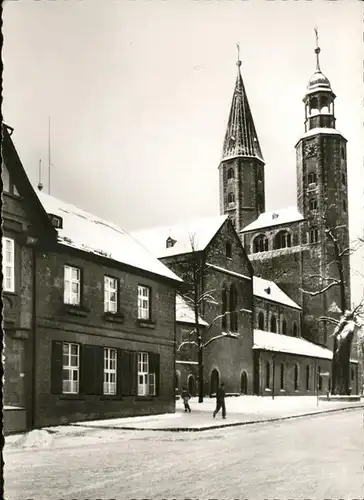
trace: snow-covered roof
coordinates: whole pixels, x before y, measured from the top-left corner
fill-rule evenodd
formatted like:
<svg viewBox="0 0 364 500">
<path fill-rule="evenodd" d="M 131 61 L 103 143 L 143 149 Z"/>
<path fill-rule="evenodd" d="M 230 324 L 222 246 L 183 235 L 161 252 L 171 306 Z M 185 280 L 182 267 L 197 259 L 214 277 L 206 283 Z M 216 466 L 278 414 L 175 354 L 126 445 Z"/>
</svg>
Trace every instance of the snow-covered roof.
<svg viewBox="0 0 364 500">
<path fill-rule="evenodd" d="M 291 223 L 304 220 L 304 218 L 295 206 L 285 208 L 268 212 L 261 213 L 257 219 L 245 227 L 241 232 L 248 232 L 273 226 Z"/>
<path fill-rule="evenodd" d="M 179 322 L 195 324 L 195 316 L 194 311 L 190 305 L 186 301 L 183 297 L 176 293 L 176 321 Z M 199 316 L 199 324 L 201 325 L 208 326 L 208 323 Z"/>
<path fill-rule="evenodd" d="M 277 352 L 287 353 L 331 360 L 332 358 L 332 352 L 327 348 L 316 345 L 303 338 L 295 337 L 254 329 L 254 342 L 253 349 L 262 349 Z"/>
<path fill-rule="evenodd" d="M 253 292 L 255 296 L 288 306 L 297 309 L 301 309 L 301 307 L 295 302 L 272 281 L 268 280 L 259 277 L 253 276 Z"/>
<path fill-rule="evenodd" d="M 195 251 L 200 251 L 204 250 L 228 217 L 225 215 L 206 218 L 196 219 L 189 222 L 168 226 L 149 228 L 151 229 L 137 230 L 131 234 L 137 239 L 156 256 L 160 258 L 182 254 L 191 252 L 191 237 L 193 241 Z M 167 247 L 167 241 L 169 237 L 175 242 L 173 246 Z"/>
<path fill-rule="evenodd" d="M 208 267 L 216 270 L 229 275 L 240 278 L 251 280 L 251 277 L 240 273 L 235 272 L 219 266 L 206 262 L 206 266 Z"/>
<path fill-rule="evenodd" d="M 178 281 L 183 281 L 163 264 L 151 253 L 129 234 L 115 224 L 88 213 L 72 205 L 59 200 L 45 193 L 35 190 L 46 212 L 62 217 L 63 223 L 63 228 L 57 229 L 58 235 L 58 240 L 61 244 L 106 257 L 118 262 L 120 262 L 136 268 Z"/>
<path fill-rule="evenodd" d="M 344 136 L 337 130 L 333 128 L 330 128 L 318 127 L 309 130 L 303 134 L 297 142 L 296 146 L 300 140 L 315 135 L 319 134 L 334 135 L 339 135 L 343 137 L 346 140 Z"/>
</svg>

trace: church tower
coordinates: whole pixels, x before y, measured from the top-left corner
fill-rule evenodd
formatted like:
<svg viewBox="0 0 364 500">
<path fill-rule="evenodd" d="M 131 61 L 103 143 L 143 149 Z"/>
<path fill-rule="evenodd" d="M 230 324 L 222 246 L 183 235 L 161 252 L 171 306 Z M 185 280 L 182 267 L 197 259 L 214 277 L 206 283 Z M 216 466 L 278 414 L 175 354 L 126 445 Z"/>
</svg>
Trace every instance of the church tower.
<svg viewBox="0 0 364 500">
<path fill-rule="evenodd" d="M 317 46 L 315 50 L 316 56 L 316 70 L 310 79 L 303 99 L 305 110 L 305 132 L 296 145 L 297 187 L 297 207 L 307 221 L 305 225 L 301 240 L 305 242 L 309 251 L 304 253 L 302 284 L 304 289 L 315 292 L 327 288 L 326 292 L 312 296 L 303 294 L 303 307 L 307 330 L 316 329 L 315 340 L 331 347 L 331 325 L 316 320 L 321 316 L 336 316 L 343 307 L 350 308 L 350 282 L 349 255 L 345 254 L 342 260 L 343 268 L 341 273 L 337 263 L 338 257 L 333 240 L 328 231 L 338 240 L 340 252 L 349 247 L 347 172 L 346 140 L 336 128 L 334 101 L 336 97 L 326 76 L 321 72 L 319 56 L 320 50 L 316 31 Z M 345 283 L 345 298 L 344 303 L 338 280 Z"/>
<path fill-rule="evenodd" d="M 241 62 L 238 57 L 237 65 L 238 71 L 223 147 L 221 162 L 219 166 L 220 208 L 220 213 L 229 215 L 238 233 L 247 225 L 257 219 L 260 213 L 265 212 L 264 162 L 255 127 L 240 70 Z"/>
</svg>

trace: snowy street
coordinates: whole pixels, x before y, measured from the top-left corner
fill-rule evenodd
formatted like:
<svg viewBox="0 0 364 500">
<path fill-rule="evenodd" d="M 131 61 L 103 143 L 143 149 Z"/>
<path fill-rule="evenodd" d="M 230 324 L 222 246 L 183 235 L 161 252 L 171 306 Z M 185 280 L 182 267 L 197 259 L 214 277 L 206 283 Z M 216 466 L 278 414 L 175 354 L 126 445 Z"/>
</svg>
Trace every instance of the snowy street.
<svg viewBox="0 0 364 500">
<path fill-rule="evenodd" d="M 215 429 L 197 433 L 191 432 L 131 431 L 124 430 L 88 428 L 73 426 L 59 428 L 60 437 L 50 447 L 46 441 L 41 446 L 24 446 L 25 436 L 18 436 L 5 450 L 5 500 L 48 499 L 60 500 L 83 499 L 172 499 L 245 498 L 258 500 L 266 498 L 347 499 L 363 498 L 363 483 L 362 408 L 342 411 L 278 422 L 254 424 L 242 427 Z M 32 431 L 44 436 L 47 431 Z"/>
</svg>

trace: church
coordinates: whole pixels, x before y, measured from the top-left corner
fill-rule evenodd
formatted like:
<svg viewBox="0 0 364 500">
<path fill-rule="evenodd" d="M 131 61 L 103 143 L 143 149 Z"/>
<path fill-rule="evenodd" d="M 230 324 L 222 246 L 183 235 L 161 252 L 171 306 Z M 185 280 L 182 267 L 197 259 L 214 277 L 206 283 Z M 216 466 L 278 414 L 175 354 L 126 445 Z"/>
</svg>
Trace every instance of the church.
<svg viewBox="0 0 364 500">
<path fill-rule="evenodd" d="M 336 129 L 335 96 L 329 80 L 320 70 L 320 48 L 316 46 L 316 68 L 308 82 L 302 105 L 302 134 L 296 145 L 297 205 L 270 212 L 265 212 L 265 162 L 241 73 L 241 61 L 236 62 L 238 69 L 219 168 L 220 217 L 192 221 L 185 224 L 138 231 L 134 235 L 165 264 L 193 288 L 191 265 L 197 258 L 200 268 L 198 279 L 199 297 L 209 296 L 198 303 L 200 318 L 198 327 L 192 305 L 181 298 L 177 300 L 177 349 L 175 382 L 177 391 L 186 386 L 195 395 L 198 377 L 198 355 L 193 335 L 202 330 L 204 394 L 214 394 L 219 381 L 223 380 L 229 394 L 313 394 L 317 391 L 330 391 L 333 342 L 333 325 L 329 317 L 337 318 L 350 304 L 350 278 L 346 138 Z M 358 393 L 359 372 L 355 353 L 352 353 L 350 372 L 352 393 Z"/>
</svg>

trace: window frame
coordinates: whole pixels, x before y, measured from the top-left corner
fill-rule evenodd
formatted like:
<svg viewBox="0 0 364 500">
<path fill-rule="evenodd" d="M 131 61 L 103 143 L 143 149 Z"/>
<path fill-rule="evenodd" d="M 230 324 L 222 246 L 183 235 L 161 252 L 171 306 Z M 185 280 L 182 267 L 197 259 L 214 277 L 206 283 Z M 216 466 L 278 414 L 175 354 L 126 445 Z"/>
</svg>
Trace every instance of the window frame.
<svg viewBox="0 0 364 500">
<path fill-rule="evenodd" d="M 228 204 L 230 204 L 235 203 L 235 195 L 234 193 L 230 191 L 228 194 L 227 199 Z"/>
<path fill-rule="evenodd" d="M 138 284 L 137 304 L 138 316 L 138 320 L 141 321 L 151 321 L 151 297 L 152 291 L 151 287 L 146 285 Z M 139 292 L 146 290 L 147 292 L 147 296 Z M 142 307 L 145 300 L 147 303 L 147 307 Z M 147 311 L 147 313 L 142 315 L 142 311 Z M 146 316 L 148 317 L 143 317 Z"/>
<path fill-rule="evenodd" d="M 311 227 L 309 230 L 309 242 L 310 244 L 314 244 L 319 242 L 319 235 L 318 228 L 316 227 Z"/>
<path fill-rule="evenodd" d="M 62 394 L 79 394 L 80 390 L 80 344 L 72 342 L 62 342 Z M 77 360 L 77 365 L 72 365 L 72 356 L 76 356 Z M 65 371 L 68 371 L 69 375 L 72 373 L 72 376 L 67 379 L 64 378 Z M 70 383 L 70 390 L 65 390 L 65 385 L 66 381 Z M 76 354 L 72 354 L 72 346 L 76 346 L 77 350 Z M 68 364 L 64 364 L 65 356 L 67 356 L 68 360 Z M 65 353 L 65 346 L 68 346 L 68 351 L 69 352 Z M 73 388 L 73 384 L 76 384 L 76 390 L 72 390 Z M 75 372 L 77 376 L 75 381 L 74 377 Z"/>
<path fill-rule="evenodd" d="M 2 262 L 3 284 L 3 291 L 6 292 L 15 293 L 15 240 L 12 238 L 2 236 L 2 255 L 3 257 Z M 8 252 L 10 255 L 10 262 L 7 262 L 7 258 Z M 7 243 L 10 243 L 10 249 L 6 249 Z M 7 275 L 7 269 L 10 270 L 8 277 Z M 7 280 L 11 281 L 7 287 Z"/>
<path fill-rule="evenodd" d="M 299 391 L 300 389 L 300 371 L 298 363 L 295 363 L 294 368 L 294 389 L 295 391 Z"/>
<path fill-rule="evenodd" d="M 309 210 L 312 211 L 317 210 L 317 200 L 315 198 L 311 198 L 309 201 Z"/>
<path fill-rule="evenodd" d="M 265 389 L 270 389 L 271 375 L 270 371 L 271 371 L 270 365 L 272 364 L 268 361 L 267 361 L 265 365 Z"/>
<path fill-rule="evenodd" d="M 117 348 L 112 348 L 104 347 L 104 366 L 103 371 L 104 375 L 103 386 L 103 395 L 112 396 L 116 395 L 118 387 L 117 386 Z M 114 356 L 110 355 L 114 352 Z"/>
<path fill-rule="evenodd" d="M 108 275 L 104 275 L 104 312 L 111 314 L 117 314 L 119 311 L 119 279 Z M 115 293 L 115 301 L 110 301 L 110 297 L 112 293 Z M 115 288 L 110 288 L 110 284 L 111 280 L 115 282 Z M 115 304 L 115 310 L 113 310 L 110 307 L 111 304 Z"/>
<path fill-rule="evenodd" d="M 265 316 L 264 312 L 260 311 L 259 310 L 258 317 L 258 329 L 262 331 L 264 331 L 265 325 Z M 262 328 L 261 325 L 261 318 L 262 320 Z"/>
<path fill-rule="evenodd" d="M 285 366 L 283 362 L 281 362 L 280 365 L 280 390 L 283 391 L 285 390 Z"/>
<path fill-rule="evenodd" d="M 76 307 L 81 307 L 82 292 L 81 294 L 82 280 L 82 272 L 81 268 L 68 264 L 64 264 L 64 291 L 63 300 L 65 305 Z M 72 286 L 74 283 L 78 284 L 77 300 L 76 302 L 72 301 L 72 294 L 75 294 L 75 292 L 72 292 Z M 72 270 L 78 270 L 78 279 L 72 279 Z M 69 279 L 66 275 L 66 268 L 71 270 Z M 69 282 L 69 289 L 68 293 L 69 297 L 67 297 L 66 283 Z"/>
<path fill-rule="evenodd" d="M 233 168 L 231 166 L 227 171 L 227 179 L 228 181 L 235 178 L 235 173 Z"/>
<path fill-rule="evenodd" d="M 264 234 L 258 234 L 253 240 L 253 253 L 258 253 L 268 251 L 269 245 L 268 237 Z"/>
</svg>

